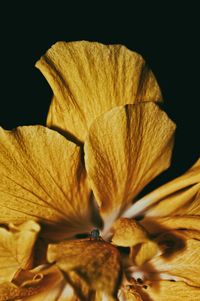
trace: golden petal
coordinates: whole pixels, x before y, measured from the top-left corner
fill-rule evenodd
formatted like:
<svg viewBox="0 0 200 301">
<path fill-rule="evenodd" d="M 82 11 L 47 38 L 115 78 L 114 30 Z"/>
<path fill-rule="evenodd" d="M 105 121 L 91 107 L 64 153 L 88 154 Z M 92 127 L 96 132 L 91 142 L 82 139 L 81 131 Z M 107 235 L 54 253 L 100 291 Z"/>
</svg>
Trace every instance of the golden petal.
<svg viewBox="0 0 200 301">
<path fill-rule="evenodd" d="M 10 225 L 9 230 L 4 228 L 0 228 L 0 271 L 1 269 L 0 278 L 0 283 L 8 281 L 11 281 L 13 277 L 17 270 L 21 268 L 25 269 L 29 269 L 32 267 L 33 255 L 34 246 L 39 232 L 41 227 L 33 221 L 28 221 L 23 224 L 17 227 Z"/>
<path fill-rule="evenodd" d="M 125 217 L 131 217 L 136 216 L 144 212 L 146 216 L 153 217 L 160 217 L 176 214 L 180 208 L 183 214 L 182 208 L 185 206 L 184 210 L 185 214 L 189 214 L 189 210 L 193 214 L 200 212 L 198 208 L 199 204 L 200 178 L 200 159 L 198 159 L 196 163 L 185 173 L 181 176 L 167 183 L 148 194 L 138 201 L 126 212 Z M 193 199 L 197 199 L 192 206 L 190 204 Z M 187 207 L 188 204 L 188 210 L 185 210 Z"/>
<path fill-rule="evenodd" d="M 100 240 L 86 240 L 80 240 L 68 241 L 62 242 L 58 244 L 50 244 L 48 251 L 48 259 L 50 263 L 55 262 L 58 267 L 63 271 L 67 273 L 70 271 L 74 271 L 89 285 L 91 289 L 99 291 L 103 291 L 108 294 L 112 296 L 116 295 L 118 287 L 120 283 L 121 273 L 121 268 L 120 255 L 118 251 L 115 247 L 108 243 L 104 241 Z"/>
<path fill-rule="evenodd" d="M 196 214 L 200 214 L 200 208 L 198 208 L 200 205 L 199 195 L 200 189 L 200 184 L 195 184 L 185 189 L 172 194 L 169 196 L 161 200 L 161 201 L 145 212 L 145 216 L 152 217 L 162 217 L 172 215 L 183 215 L 184 213 L 190 215 L 190 214 L 194 216 L 196 211 Z"/>
<path fill-rule="evenodd" d="M 95 291 L 90 288 L 90 287 L 84 279 L 80 277 L 77 273 L 73 271 L 69 271 L 65 276 L 65 277 L 69 284 L 70 282 L 71 287 L 73 287 L 74 296 L 80 300 L 94 300 L 95 295 Z"/>
<path fill-rule="evenodd" d="M 85 143 L 85 159 L 87 172 L 94 195 L 100 207 L 102 215 L 110 222 L 122 213 L 122 212 L 138 193 L 155 177 L 169 166 L 173 143 L 173 136 L 175 128 L 174 124 L 160 108 L 154 103 L 141 103 L 136 105 L 128 105 L 115 108 L 97 118 L 91 126 L 88 136 Z"/>
<path fill-rule="evenodd" d="M 140 266 L 144 264 L 144 263 L 148 261 L 155 256 L 159 252 L 159 248 L 156 242 L 149 240 L 141 244 L 137 250 L 137 252 L 134 252 L 134 248 L 131 253 L 133 258 L 134 263 L 138 266 Z"/>
<path fill-rule="evenodd" d="M 121 289 L 120 290 L 118 296 L 119 301 L 143 301 L 143 300 L 140 295 L 135 289 L 131 288 L 123 288 Z"/>
<path fill-rule="evenodd" d="M 196 239 L 196 235 L 192 238 L 191 233 L 187 238 L 187 230 L 182 236 L 182 231 L 171 231 L 160 236 L 157 240 L 159 245 L 163 245 L 164 251 L 162 255 L 154 257 L 149 263 L 154 268 L 152 269 L 162 273 L 167 273 L 171 275 L 180 277 L 183 281 L 191 285 L 200 286 L 200 241 Z"/>
<path fill-rule="evenodd" d="M 70 284 L 65 284 L 65 285 L 60 295 L 54 300 L 57 301 L 79 301 L 79 299 L 75 294 L 73 289 Z M 45 301 L 49 301 L 47 300 L 49 299 L 45 300 Z M 43 301 L 43 299 L 40 300 Z M 29 301 L 28 299 L 27 301 Z M 31 299 L 30 301 L 32 301 Z"/>
<path fill-rule="evenodd" d="M 112 243 L 118 246 L 129 247 L 131 247 L 148 241 L 148 237 L 146 231 L 136 222 L 133 219 L 121 218 L 117 220 L 113 226 L 113 228 L 114 234 L 112 238 Z"/>
<path fill-rule="evenodd" d="M 95 294 L 95 298 L 91 300 L 98 301 L 104 301 L 102 300 L 110 301 L 114 301 L 118 300 L 117 298 L 109 295 L 101 291 L 96 291 Z"/>
<path fill-rule="evenodd" d="M 183 216 L 186 215 L 193 215 L 200 216 L 200 184 L 198 185 L 196 185 L 197 191 L 197 192 L 194 198 L 183 207 L 182 207 L 178 210 L 176 214 L 179 215 Z"/>
<path fill-rule="evenodd" d="M 147 66 L 142 57 L 138 54 L 129 50 L 125 47 L 120 45 L 105 45 L 98 43 L 83 41 L 78 42 L 59 42 L 52 46 L 40 60 L 36 63 L 36 67 L 43 73 L 50 85 L 53 91 L 54 97 L 49 110 L 47 121 L 48 126 L 71 134 L 81 141 L 84 141 L 89 127 L 96 117 L 116 106 L 143 101 L 162 101 L 162 96 L 158 84 L 152 72 Z"/>
<path fill-rule="evenodd" d="M 54 266 L 50 267 L 41 272 L 42 277 L 38 277 L 39 274 L 33 272 L 29 272 L 29 274 L 32 274 L 33 279 L 28 281 L 26 279 L 27 273 L 25 270 L 24 275 L 25 273 L 24 281 L 19 285 L 13 284 L 15 283 L 6 282 L 0 285 L 0 301 L 22 300 L 25 301 L 56 301 L 61 292 L 63 288 L 63 277 L 60 271 Z"/>
<path fill-rule="evenodd" d="M 34 219 L 50 225 L 63 225 L 63 232 L 76 231 L 88 226 L 88 222 L 90 218 L 89 199 L 89 192 L 84 168 L 81 162 L 81 149 L 76 145 L 65 138 L 56 132 L 42 126 L 24 127 L 20 127 L 13 131 L 6 131 L 0 128 L 0 179 L 0 206 L 1 210 L 0 221 L 2 223 L 12 222 L 19 223 L 29 219 Z"/>
<path fill-rule="evenodd" d="M 200 231 L 200 216 L 194 216 L 186 215 L 184 216 L 174 216 L 170 217 L 154 218 L 156 217 L 149 218 L 145 218 L 140 222 L 145 229 L 148 229 L 148 232 L 154 234 L 169 231 L 167 230 L 178 229 L 188 229 Z"/>
<path fill-rule="evenodd" d="M 148 285 L 146 289 L 141 287 L 140 293 L 142 297 L 142 300 L 161 301 L 199 301 L 200 292 L 200 288 L 190 286 L 182 282 L 160 281 L 155 281 Z"/>
</svg>

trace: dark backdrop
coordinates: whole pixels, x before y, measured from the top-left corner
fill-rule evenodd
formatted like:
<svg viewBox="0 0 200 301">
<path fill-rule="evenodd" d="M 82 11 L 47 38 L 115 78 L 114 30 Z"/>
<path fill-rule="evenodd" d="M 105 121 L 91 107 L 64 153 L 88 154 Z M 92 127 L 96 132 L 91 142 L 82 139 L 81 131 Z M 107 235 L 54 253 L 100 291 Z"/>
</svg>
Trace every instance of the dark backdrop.
<svg viewBox="0 0 200 301">
<path fill-rule="evenodd" d="M 199 52 L 199 31 L 198 10 L 193 4 L 187 6 L 182 3 L 177 7 L 161 3 L 159 8 L 157 3 L 152 1 L 144 1 L 136 6 L 134 1 L 126 2 L 119 4 L 91 2 L 69 4 L 63 1 L 45 2 L 32 4 L 27 1 L 23 3 L 1 5 L 1 17 L 0 21 L 1 45 L 0 49 L 1 67 L 1 90 L 0 125 L 7 129 L 11 129 L 19 125 L 44 124 L 51 97 L 51 90 L 43 77 L 34 65 L 41 55 L 54 43 L 59 40 L 71 41 L 83 39 L 93 41 L 97 41 L 108 44 L 117 43 L 124 44 L 129 48 L 142 54 L 155 74 L 160 85 L 165 99 L 165 108 L 169 115 L 177 123 L 177 133 L 171 169 L 166 172 L 150 185 L 154 187 L 170 179 L 186 170 L 197 158 L 199 154 Z"/>
</svg>

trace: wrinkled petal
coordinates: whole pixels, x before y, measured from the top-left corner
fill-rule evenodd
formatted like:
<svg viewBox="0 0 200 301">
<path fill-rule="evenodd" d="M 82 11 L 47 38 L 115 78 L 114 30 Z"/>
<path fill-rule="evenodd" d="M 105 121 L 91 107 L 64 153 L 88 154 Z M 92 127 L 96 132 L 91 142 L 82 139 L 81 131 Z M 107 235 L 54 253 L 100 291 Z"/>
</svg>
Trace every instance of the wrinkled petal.
<svg viewBox="0 0 200 301">
<path fill-rule="evenodd" d="M 199 301 L 200 292 L 200 288 L 190 286 L 182 282 L 160 281 L 155 281 L 148 285 L 146 289 L 142 287 L 140 293 L 142 297 L 142 300 L 153 301 Z"/>
<path fill-rule="evenodd" d="M 56 132 L 41 126 L 30 126 L 28 127 L 20 127 L 13 131 L 7 131 L 0 129 L 0 197 L 0 208 L 1 212 L 0 219 L 1 223 L 13 222 L 17 223 L 22 222 L 28 219 L 35 219 L 49 225 L 58 225 L 62 226 L 64 232 L 75 231 L 82 229 L 84 230 L 84 223 L 87 228 L 90 217 L 89 202 L 89 190 L 87 186 L 85 172 L 81 162 L 81 149 L 73 143 L 68 141 L 62 136 Z M 56 235 L 59 236 L 59 230 Z"/>
<path fill-rule="evenodd" d="M 181 176 L 167 183 L 148 194 L 138 201 L 125 213 L 124 217 L 134 217 L 144 212 L 146 216 L 159 217 L 174 214 L 181 208 L 181 212 L 183 213 L 183 211 L 188 214 L 189 210 L 185 210 L 184 206 L 190 205 L 189 206 L 191 209 L 191 202 L 194 198 L 199 200 L 200 180 L 200 159 L 198 159 L 196 163 L 185 173 Z M 195 201 L 195 205 L 192 205 L 192 210 L 189 212 L 200 212 L 199 209 L 195 209 L 199 206 L 199 201 Z"/>
<path fill-rule="evenodd" d="M 183 215 L 184 213 L 190 215 L 195 215 L 195 213 L 200 215 L 200 184 L 197 184 L 178 192 L 174 193 L 157 204 L 145 212 L 145 216 L 152 217 L 160 217 L 172 215 Z"/>
<path fill-rule="evenodd" d="M 62 275 L 56 267 L 51 267 L 40 273 L 29 272 L 29 274 L 32 274 L 32 280 L 27 281 L 27 276 L 24 277 L 24 281 L 19 285 L 10 282 L 6 282 L 0 285 L 0 301 L 7 301 L 16 300 L 20 299 L 30 301 L 57 301 L 57 297 L 59 296 L 63 279 Z M 27 272 L 24 273 L 27 275 Z"/>
<path fill-rule="evenodd" d="M 121 218 L 116 221 L 113 227 L 113 231 L 114 233 L 112 239 L 112 243 L 118 246 L 129 247 L 148 241 L 147 233 L 146 232 L 137 222 L 132 219 Z"/>
<path fill-rule="evenodd" d="M 49 262 L 55 262 L 58 267 L 63 271 L 67 273 L 70 271 L 75 271 L 80 277 L 84 279 L 91 289 L 99 291 L 103 291 L 108 294 L 112 296 L 116 295 L 118 287 L 120 283 L 121 273 L 121 268 L 120 255 L 118 251 L 115 247 L 108 243 L 100 240 L 88 240 L 80 240 L 68 241 L 62 242 L 58 244 L 50 244 L 48 250 L 48 258 Z"/>
<path fill-rule="evenodd" d="M 70 284 L 65 285 L 65 286 L 61 294 L 58 299 L 55 300 L 58 301 L 80 301 L 84 300 L 93 301 L 104 301 L 102 300 L 111 301 L 115 301 L 116 299 L 106 294 L 102 291 L 95 291 L 92 289 L 90 287 L 84 280 L 84 279 L 77 275 L 77 273 L 73 271 L 71 271 L 66 274 L 65 273 L 65 278 Z"/>
<path fill-rule="evenodd" d="M 143 300 L 140 295 L 135 289 L 128 287 L 126 288 L 122 288 L 119 290 L 118 297 L 119 301 L 143 301 Z"/>
<path fill-rule="evenodd" d="M 152 103 L 140 103 L 142 104 L 122 106 L 115 108 L 96 119 L 92 125 L 85 143 L 85 159 L 87 172 L 94 195 L 100 207 L 101 213 L 110 225 L 114 219 L 121 214 L 124 209 L 130 204 L 135 196 L 155 177 L 169 166 L 173 143 L 173 135 L 175 128 L 174 124 L 163 111 L 158 108 L 156 104 Z"/>
<path fill-rule="evenodd" d="M 145 229 L 148 229 L 148 232 L 154 234 L 158 233 L 165 232 L 171 229 L 187 229 L 200 231 L 200 216 L 190 216 L 184 215 L 186 216 L 177 216 L 158 218 L 153 218 L 155 217 L 149 218 L 147 217 L 140 222 Z"/>
<path fill-rule="evenodd" d="M 194 198 L 183 207 L 182 207 L 178 210 L 176 214 L 183 216 L 188 215 L 193 215 L 200 216 L 200 185 L 196 185 L 198 190 Z"/>
<path fill-rule="evenodd" d="M 29 297 L 26 297 L 21 300 L 26 301 L 76 301 L 77 297 L 74 292 L 73 288 L 67 283 L 65 278 L 58 268 L 54 265 L 50 267 L 45 267 L 41 266 L 31 271 L 23 271 L 19 274 L 17 279 L 15 279 L 15 283 L 22 287 L 32 287 L 36 285 L 41 284 L 41 289 L 35 294 Z M 53 280 L 50 283 L 47 281 L 50 277 Z"/>
<path fill-rule="evenodd" d="M 127 49 L 126 47 L 119 45 L 105 45 L 98 43 L 82 41 L 66 43 L 64 42 L 59 42 L 52 46 L 47 52 L 36 64 L 49 83 L 53 91 L 54 97 L 49 110 L 47 122 L 48 126 L 71 134 L 81 141 L 84 141 L 89 127 L 96 117 L 116 106 L 143 101 L 159 101 L 163 99 L 157 82 L 151 70 L 149 69 L 140 55 Z"/>
<path fill-rule="evenodd" d="M 94 290 L 90 288 L 90 287 L 84 279 L 80 277 L 77 273 L 73 271 L 69 271 L 65 276 L 68 282 L 71 286 L 73 288 L 74 294 L 78 300 L 94 300 L 95 292 Z"/>
<path fill-rule="evenodd" d="M 200 160 L 198 160 L 190 170 L 183 175 L 172 181 L 164 185 L 137 202 L 146 202 L 146 206 L 149 200 L 151 204 L 156 203 L 149 209 L 144 212 L 144 218 L 140 222 L 149 232 L 154 234 L 164 232 L 175 229 L 184 229 L 200 231 Z M 160 196 L 158 195 L 160 190 Z"/>
<path fill-rule="evenodd" d="M 11 281 L 14 275 L 19 268 L 25 269 L 29 269 L 32 267 L 34 246 L 40 229 L 39 225 L 32 221 L 28 221 L 23 224 L 19 226 L 10 225 L 9 230 L 4 228 L 0 228 L 0 283 L 8 281 Z"/>
<path fill-rule="evenodd" d="M 133 260 L 136 265 L 139 266 L 143 265 L 144 263 L 148 261 L 160 252 L 158 245 L 153 241 L 149 240 L 148 241 L 141 244 L 137 250 L 137 252 L 133 249 L 131 253 L 132 253 Z"/>
<path fill-rule="evenodd" d="M 192 239 L 191 232 L 187 238 L 187 231 L 171 231 L 160 236 L 157 240 L 159 243 L 159 245 L 162 245 L 164 249 L 164 253 L 160 256 L 156 256 L 149 262 L 153 269 L 159 272 L 163 273 L 167 273 L 179 277 L 189 284 L 192 285 L 200 286 L 200 241 L 196 239 L 196 234 Z"/>
</svg>

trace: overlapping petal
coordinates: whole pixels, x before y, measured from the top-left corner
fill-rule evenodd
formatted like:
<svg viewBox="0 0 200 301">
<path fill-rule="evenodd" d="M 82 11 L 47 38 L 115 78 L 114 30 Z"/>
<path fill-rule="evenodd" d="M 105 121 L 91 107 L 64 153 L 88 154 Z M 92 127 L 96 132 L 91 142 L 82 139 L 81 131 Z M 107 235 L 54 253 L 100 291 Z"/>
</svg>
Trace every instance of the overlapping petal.
<svg viewBox="0 0 200 301">
<path fill-rule="evenodd" d="M 148 194 L 141 199 L 136 203 L 126 212 L 125 217 L 132 217 L 145 212 L 145 215 L 149 217 L 161 217 L 178 214 L 179 215 L 188 214 L 197 215 L 199 211 L 199 202 L 200 180 L 200 159 L 198 159 L 196 163 L 185 173 L 181 176 L 167 183 Z"/>
<path fill-rule="evenodd" d="M 131 257 L 134 263 L 138 266 L 142 265 L 145 262 L 149 260 L 159 252 L 159 249 L 157 243 L 151 240 L 148 235 L 147 231 L 138 223 L 134 219 L 120 218 L 114 224 L 112 228 L 113 235 L 112 238 L 112 243 L 117 246 L 130 247 L 130 251 Z"/>
<path fill-rule="evenodd" d="M 52 46 L 47 52 L 36 64 L 49 83 L 53 91 L 54 97 L 50 107 L 47 122 L 48 126 L 54 128 L 70 133 L 78 139 L 84 141 L 89 127 L 96 117 L 116 106 L 143 101 L 158 101 L 162 100 L 162 96 L 156 80 L 152 72 L 145 63 L 142 57 L 138 54 L 129 50 L 125 47 L 120 45 L 105 45 L 98 43 L 82 41 L 80 42 L 59 42 Z"/>
<path fill-rule="evenodd" d="M 163 111 L 158 108 L 156 104 L 152 103 L 142 103 L 140 104 L 117 107 L 102 115 L 94 121 L 90 128 L 88 136 L 85 143 L 85 156 L 86 168 L 92 189 L 95 197 L 100 207 L 101 212 L 110 224 L 131 203 L 133 199 L 142 189 L 147 184 L 157 175 L 169 166 L 173 143 L 173 137 L 175 126 Z"/>
<path fill-rule="evenodd" d="M 143 301 L 143 300 L 140 295 L 136 290 L 135 288 L 131 287 L 131 289 L 128 285 L 128 287 L 122 288 L 119 290 L 119 294 L 118 295 L 119 301 L 125 301 L 123 300 L 130 301 Z"/>
<path fill-rule="evenodd" d="M 200 293 L 200 257 L 197 251 L 200 247 L 200 159 L 188 172 L 144 197 L 136 203 L 134 198 L 150 181 L 169 166 L 172 150 L 175 125 L 155 103 L 162 100 L 160 89 L 152 72 L 147 66 L 141 56 L 120 45 L 108 46 L 83 41 L 70 43 L 60 42 L 52 46 L 36 65 L 45 76 L 53 91 L 53 98 L 47 118 L 47 125 L 59 131 L 76 144 L 69 141 L 59 134 L 41 126 L 20 127 L 13 131 L 0 130 L 0 223 L 4 225 L 0 230 L 0 267 L 3 271 L 0 276 L 0 301 L 13 300 L 38 301 L 113 300 L 117 297 L 121 300 L 157 300 L 161 301 L 198 300 Z M 103 234 L 113 234 L 112 243 L 117 246 L 130 247 L 131 251 L 124 261 L 124 277 L 134 285 L 127 286 L 122 283 L 122 266 L 120 254 L 116 247 L 100 238 L 96 239 L 66 240 L 58 243 L 54 241 L 70 237 L 75 234 L 87 232 L 91 229 L 92 204 L 90 198 L 91 188 L 104 222 Z M 33 257 L 33 250 L 44 250 L 45 266 L 31 270 L 33 259 L 40 264 L 44 261 Z M 40 245 L 41 239 L 35 244 L 40 228 L 42 234 L 55 242 L 49 245 L 46 259 L 46 240 Z M 86 173 L 84 166 L 80 142 L 84 142 Z M 132 218 L 139 214 L 145 215 L 138 223 Z M 184 282 L 156 281 L 162 279 L 182 280 Z M 145 278 L 140 282 L 136 278 L 140 271 Z"/>
<path fill-rule="evenodd" d="M 113 231 L 114 233 L 112 237 L 112 243 L 118 246 L 128 247 L 132 247 L 138 244 L 140 244 L 148 241 L 148 237 L 146 231 L 137 223 L 132 219 L 120 218 L 115 223 L 113 227 Z"/>
<path fill-rule="evenodd" d="M 32 221 L 28 221 L 23 224 L 19 226 L 10 225 L 8 230 L 4 228 L 0 228 L 0 283 L 8 281 L 11 281 L 15 274 L 20 268 L 25 269 L 29 269 L 32 267 L 34 246 L 39 232 L 41 227 L 36 223 Z"/>
<path fill-rule="evenodd" d="M 187 237 L 187 231 L 171 231 L 161 235 L 157 240 L 160 245 L 163 245 L 164 250 L 163 254 L 154 258 L 149 262 L 155 270 L 161 273 L 167 273 L 171 275 L 180 277 L 184 281 L 189 284 L 200 287 L 200 252 L 199 254 L 200 246 L 200 241 L 197 237 L 195 231 L 193 237 L 191 231 Z"/>
<path fill-rule="evenodd" d="M 120 255 L 118 251 L 115 247 L 108 243 L 100 240 L 95 240 L 85 239 L 83 240 L 75 240 L 62 242 L 58 244 L 50 244 L 48 250 L 48 259 L 50 263 L 55 262 L 58 267 L 63 271 L 67 273 L 71 271 L 75 271 L 90 287 L 92 289 L 96 291 L 102 291 L 107 294 L 114 297 L 117 293 L 118 287 L 120 283 L 121 272 L 121 266 Z"/>
<path fill-rule="evenodd" d="M 153 281 L 146 287 L 148 288 L 141 288 L 140 293 L 142 297 L 142 300 L 155 301 L 181 301 L 185 300 L 190 301 L 199 301 L 200 292 L 200 288 L 188 285 L 183 282 L 160 281 L 159 281 Z"/>
<path fill-rule="evenodd" d="M 172 216 L 160 218 L 150 217 L 144 218 L 141 222 L 145 229 L 148 229 L 148 232 L 154 234 L 169 231 L 167 230 L 183 229 L 187 229 L 200 231 L 200 216 L 189 216 L 185 215 L 187 216 Z"/>
<path fill-rule="evenodd" d="M 13 131 L 8 131 L 0 130 L 0 175 L 1 179 L 0 184 L 0 208 L 1 212 L 0 219 L 1 224 L 11 222 L 20 223 L 29 219 L 35 219 L 45 224 L 63 227 L 63 231 L 67 234 L 72 233 L 78 229 L 85 230 L 84 227 L 88 228 L 88 224 L 90 219 L 89 198 L 89 189 L 87 185 L 85 171 L 81 161 L 81 149 L 76 145 L 54 131 L 41 126 L 31 126 L 27 127 L 20 127 Z M 50 237 L 53 239 L 58 237 L 60 232 L 57 230 L 57 237 Z"/>
<path fill-rule="evenodd" d="M 22 275 L 20 275 L 22 279 L 16 283 L 6 282 L 0 285 L 0 301 L 22 300 L 31 301 L 57 301 L 63 290 L 65 283 L 61 272 L 54 266 L 50 267 L 37 272 L 36 270 L 28 271 L 22 271 Z"/>
<path fill-rule="evenodd" d="M 144 218 L 140 223 L 151 233 L 159 233 L 168 231 L 170 229 L 187 229 L 200 231 L 200 159 L 185 174 L 162 186 L 141 199 L 135 204 L 133 205 L 131 209 L 126 212 L 125 216 L 134 214 L 136 215 L 140 213 L 144 214 Z"/>
<path fill-rule="evenodd" d="M 144 263 L 148 261 L 155 256 L 160 252 L 158 244 L 152 240 L 148 240 L 140 245 L 138 249 L 137 248 L 135 252 L 134 248 L 132 251 L 132 255 L 134 263 L 138 266 L 142 266 Z"/>
</svg>

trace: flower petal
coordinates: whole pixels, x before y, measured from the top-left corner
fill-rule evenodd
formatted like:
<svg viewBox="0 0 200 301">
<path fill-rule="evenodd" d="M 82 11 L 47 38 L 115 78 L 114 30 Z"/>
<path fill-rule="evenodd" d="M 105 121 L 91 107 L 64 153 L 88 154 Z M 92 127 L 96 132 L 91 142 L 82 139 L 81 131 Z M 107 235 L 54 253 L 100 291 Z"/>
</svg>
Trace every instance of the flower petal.
<svg viewBox="0 0 200 301">
<path fill-rule="evenodd" d="M 190 301 L 199 301 L 200 292 L 200 288 L 190 286 L 182 282 L 160 281 L 154 281 L 145 289 L 141 287 L 140 293 L 142 297 L 142 300 L 161 301 L 181 301 L 185 300 Z"/>
<path fill-rule="evenodd" d="M 143 301 L 143 300 L 140 295 L 135 289 L 136 288 L 129 287 L 128 285 L 128 288 L 121 288 L 119 291 L 118 297 L 119 301 Z"/>
<path fill-rule="evenodd" d="M 30 301 L 58 301 L 57 297 L 59 296 L 62 289 L 62 284 L 63 278 L 61 272 L 54 266 L 53 266 L 43 271 L 39 274 L 33 272 L 29 272 L 29 274 L 32 274 L 33 279 L 26 282 L 26 276 L 20 286 L 13 283 L 7 282 L 0 285 L 0 301 L 5 301 L 16 300 L 20 299 Z M 41 275 L 41 277 L 38 276 Z"/>
<path fill-rule="evenodd" d="M 152 217 L 162 217 L 172 215 L 183 215 L 184 213 L 190 215 L 200 214 L 200 184 L 195 184 L 183 190 L 177 192 L 161 200 L 161 201 L 145 212 L 145 216 Z"/>
<path fill-rule="evenodd" d="M 129 247 L 137 245 L 148 241 L 148 239 L 146 231 L 137 223 L 132 219 L 121 218 L 116 221 L 113 227 L 114 234 L 112 238 L 112 243 L 118 246 Z"/>
<path fill-rule="evenodd" d="M 25 269 L 29 269 L 32 267 L 33 255 L 33 251 L 34 247 L 38 234 L 40 230 L 40 226 L 32 221 L 28 221 L 23 224 L 17 227 L 10 225 L 9 230 L 4 228 L 0 228 L 0 271 L 1 269 L 0 278 L 0 283 L 8 281 L 11 281 L 16 271 L 21 268 Z"/>
<path fill-rule="evenodd" d="M 144 212 L 146 216 L 157 217 L 167 216 L 172 214 L 176 214 L 179 208 L 184 208 L 186 214 L 185 206 L 193 200 L 200 189 L 200 159 L 198 159 L 196 163 L 185 173 L 181 176 L 167 183 L 148 194 L 138 201 L 126 212 L 124 216 L 129 217 L 134 217 Z M 199 200 L 197 205 L 197 203 L 195 200 L 195 205 L 192 205 L 192 211 L 190 212 L 200 212 L 199 210 L 194 209 L 199 206 Z M 197 198 L 199 199 L 199 194 Z"/>
<path fill-rule="evenodd" d="M 48 258 L 49 262 L 56 262 L 56 265 L 63 271 L 67 273 L 73 270 L 82 278 L 87 282 L 91 289 L 99 291 L 103 291 L 111 296 L 115 296 L 117 292 L 118 287 L 120 283 L 121 273 L 121 268 L 120 255 L 118 251 L 115 247 L 108 243 L 100 240 L 88 240 L 80 240 L 68 241 L 62 242 L 58 244 L 50 244 L 48 251 Z"/>
<path fill-rule="evenodd" d="M 133 199 L 142 189 L 146 185 L 156 176 L 169 166 L 173 143 L 173 135 L 175 128 L 174 124 L 163 111 L 158 108 L 156 104 L 152 103 L 143 103 L 135 105 L 128 105 L 115 108 L 97 118 L 92 125 L 85 143 L 85 157 L 86 167 L 93 192 L 98 203 L 102 214 L 110 223 L 131 203 Z"/>
<path fill-rule="evenodd" d="M 183 216 L 188 215 L 193 215 L 200 216 L 200 185 L 195 185 L 197 192 L 195 196 L 191 201 L 186 204 L 186 206 L 182 207 L 178 210 L 176 214 L 179 215 Z"/>
<path fill-rule="evenodd" d="M 146 262 L 148 261 L 156 255 L 157 255 L 159 251 L 159 247 L 158 246 L 154 241 L 148 240 L 148 241 L 141 244 L 137 250 L 136 254 L 134 251 L 134 248 L 132 251 L 132 255 L 134 262 L 137 266 L 141 266 L 142 265 Z"/>
<path fill-rule="evenodd" d="M 200 231 L 200 216 L 189 216 L 185 215 L 187 216 L 177 216 L 158 218 L 153 217 L 151 218 L 145 218 L 139 223 L 146 229 L 148 229 L 148 232 L 154 234 L 165 232 L 171 229 L 188 229 Z"/>
<path fill-rule="evenodd" d="M 116 106 L 143 101 L 158 101 L 162 100 L 162 96 L 156 80 L 151 70 L 149 69 L 140 55 L 127 49 L 126 47 L 119 45 L 105 45 L 98 43 L 82 41 L 66 43 L 64 42 L 59 42 L 52 46 L 42 58 L 36 63 L 36 67 L 43 73 L 52 88 L 54 95 L 50 108 L 47 121 L 47 126 L 65 131 L 71 134 L 81 141 L 84 141 L 89 127 L 96 117 Z"/>
<path fill-rule="evenodd" d="M 0 206 L 1 210 L 0 223 L 14 222 L 19 223 L 29 219 L 35 219 L 45 224 L 62 226 L 65 233 L 72 231 L 77 231 L 77 228 L 84 230 L 84 223 L 87 228 L 90 219 L 89 198 L 89 190 L 87 186 L 85 171 L 80 159 L 81 155 L 81 149 L 73 143 L 68 141 L 62 136 L 56 132 L 41 126 L 32 126 L 28 127 L 20 127 L 13 131 L 5 131 L 0 128 L 0 175 L 1 179 L 0 186 Z"/>
<path fill-rule="evenodd" d="M 187 235 L 187 231 L 171 231 L 160 236 L 157 240 L 159 243 L 159 245 L 163 245 L 165 249 L 163 255 L 154 257 L 149 263 L 152 265 L 154 271 L 171 274 L 171 275 L 180 277 L 183 281 L 191 285 L 200 286 L 200 241 L 196 239 L 196 235 L 192 239 L 191 232 L 188 238 Z"/>
</svg>

